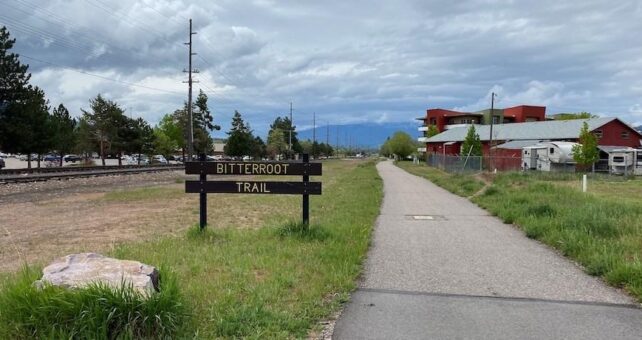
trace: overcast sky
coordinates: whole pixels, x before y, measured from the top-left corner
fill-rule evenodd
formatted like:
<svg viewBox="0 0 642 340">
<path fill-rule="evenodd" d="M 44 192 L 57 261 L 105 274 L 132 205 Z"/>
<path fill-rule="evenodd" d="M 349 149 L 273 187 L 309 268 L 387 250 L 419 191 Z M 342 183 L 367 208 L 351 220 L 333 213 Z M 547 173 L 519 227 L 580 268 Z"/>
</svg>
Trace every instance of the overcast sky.
<svg viewBox="0 0 642 340">
<path fill-rule="evenodd" d="M 154 125 L 163 115 L 181 107 L 187 96 L 186 75 L 182 72 L 187 66 L 188 18 L 194 19 L 194 68 L 200 70 L 195 88 L 207 92 L 216 119 L 226 130 L 234 110 L 239 110 L 261 136 L 274 118 L 288 112 L 290 100 L 294 105 L 294 120 L 300 129 L 311 125 L 314 111 L 319 125 L 367 122 L 410 122 L 430 108 L 477 110 L 489 107 L 491 91 L 499 93 L 497 106 L 505 107 L 522 104 L 547 106 L 547 113 L 587 111 L 604 116 L 617 116 L 634 125 L 642 125 L 642 1 L 541 0 L 537 1 L 485 0 L 457 1 L 398 0 L 392 1 L 257 1 L 70 0 L 3 0 L 0 4 L 0 25 L 6 25 L 17 40 L 15 49 L 30 66 L 33 84 L 43 88 L 52 105 L 62 102 L 76 115 L 99 93 L 119 103 L 134 117 L 142 116 Z"/>
</svg>

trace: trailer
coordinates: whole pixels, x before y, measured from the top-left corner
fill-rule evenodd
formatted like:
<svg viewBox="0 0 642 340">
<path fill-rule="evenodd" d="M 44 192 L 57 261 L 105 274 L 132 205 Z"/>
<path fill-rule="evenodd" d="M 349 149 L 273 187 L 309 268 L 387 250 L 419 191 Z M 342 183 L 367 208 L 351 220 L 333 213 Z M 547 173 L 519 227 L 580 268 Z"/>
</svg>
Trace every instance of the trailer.
<svg viewBox="0 0 642 340">
<path fill-rule="evenodd" d="M 523 148 L 522 155 L 522 162 L 525 170 L 553 171 L 564 172 L 574 172 L 576 163 L 573 158 L 573 146 L 579 144 L 572 142 L 562 142 L 544 142 Z"/>
<path fill-rule="evenodd" d="M 642 175 L 642 149 L 637 149 L 626 147 L 627 148 L 615 149 L 609 153 L 609 161 L 608 161 L 610 173 L 618 175 Z"/>
<path fill-rule="evenodd" d="M 540 144 L 529 146 L 522 148 L 522 160 L 523 170 L 537 170 L 538 150 L 543 149 L 546 147 Z"/>
</svg>

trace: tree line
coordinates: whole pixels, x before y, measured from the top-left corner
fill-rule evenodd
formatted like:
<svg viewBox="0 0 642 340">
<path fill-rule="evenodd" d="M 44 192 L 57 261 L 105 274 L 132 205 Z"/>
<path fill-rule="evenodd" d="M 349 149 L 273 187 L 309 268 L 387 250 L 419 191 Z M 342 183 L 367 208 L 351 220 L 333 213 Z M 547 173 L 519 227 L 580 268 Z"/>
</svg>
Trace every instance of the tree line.
<svg viewBox="0 0 642 340">
<path fill-rule="evenodd" d="M 225 154 L 232 157 L 239 157 L 250 156 L 251 158 L 258 159 L 268 158 L 273 159 L 291 159 L 295 154 L 308 153 L 314 158 L 318 158 L 322 156 L 329 157 L 334 154 L 334 149 L 329 144 L 308 141 L 299 141 L 296 128 L 288 117 L 277 117 L 271 125 L 267 138 L 267 142 L 264 142 L 259 136 L 254 136 L 249 124 L 244 121 L 240 112 L 235 111 L 226 143 L 225 148 Z"/>
<path fill-rule="evenodd" d="M 99 155 L 103 166 L 107 157 L 117 157 L 121 166 L 121 156 L 127 154 L 144 155 L 159 154 L 172 155 L 180 151 L 185 159 L 189 136 L 188 106 L 185 102 L 183 107 L 163 116 L 155 128 L 142 118 L 130 118 L 118 103 L 99 94 L 90 100 L 88 110 L 81 109 L 82 114 L 76 119 L 62 103 L 52 109 L 42 89 L 29 83 L 31 75 L 28 71 L 29 66 L 21 63 L 18 55 L 10 51 L 15 44 L 6 27 L 1 27 L 0 34 L 0 150 L 10 153 L 26 154 L 30 168 L 33 154 L 42 155 L 48 153 L 60 154 L 60 166 L 66 153 L 76 153 L 88 158 L 95 153 Z M 229 156 L 236 157 L 248 156 L 255 159 L 268 158 L 276 159 L 291 158 L 297 153 L 308 152 L 316 157 L 333 155 L 333 150 L 330 145 L 298 141 L 296 129 L 288 117 L 277 117 L 271 125 L 266 144 L 260 137 L 254 135 L 250 125 L 243 120 L 240 112 L 235 111 L 224 152 Z M 195 154 L 212 154 L 214 142 L 210 132 L 221 128 L 213 122 L 213 116 L 208 106 L 208 96 L 201 90 L 192 106 L 193 120 L 193 147 Z M 39 168 L 41 157 L 36 157 Z"/>
</svg>

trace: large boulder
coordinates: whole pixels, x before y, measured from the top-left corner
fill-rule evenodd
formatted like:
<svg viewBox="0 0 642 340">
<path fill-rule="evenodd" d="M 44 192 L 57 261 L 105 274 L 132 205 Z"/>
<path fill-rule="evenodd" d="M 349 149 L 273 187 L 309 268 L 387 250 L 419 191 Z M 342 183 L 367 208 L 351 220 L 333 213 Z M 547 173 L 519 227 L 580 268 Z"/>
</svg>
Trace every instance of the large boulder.
<svg viewBox="0 0 642 340">
<path fill-rule="evenodd" d="M 93 283 L 99 282 L 115 288 L 121 287 L 123 283 L 132 285 L 135 290 L 146 296 L 158 291 L 158 283 L 159 275 L 156 268 L 137 261 L 121 260 L 94 253 L 80 253 L 65 256 L 56 260 L 43 269 L 43 277 L 35 283 L 40 286 L 44 283 L 70 288 L 81 288 Z"/>
</svg>

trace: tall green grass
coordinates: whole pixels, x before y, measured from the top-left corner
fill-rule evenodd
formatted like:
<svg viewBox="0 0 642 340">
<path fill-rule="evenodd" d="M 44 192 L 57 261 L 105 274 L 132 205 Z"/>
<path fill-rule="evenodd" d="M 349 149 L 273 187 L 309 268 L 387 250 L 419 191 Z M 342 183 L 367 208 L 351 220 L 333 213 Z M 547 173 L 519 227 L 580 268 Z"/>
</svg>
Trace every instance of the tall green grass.
<svg viewBox="0 0 642 340">
<path fill-rule="evenodd" d="M 474 198 L 473 201 L 509 223 L 513 223 L 521 227 L 528 237 L 534 238 L 558 249 L 584 266 L 587 273 L 602 277 L 612 285 L 625 288 L 642 302 L 642 201 L 609 199 L 597 194 L 586 194 L 570 186 L 558 185 L 547 176 L 518 173 L 499 174 L 492 185 L 483 195 Z M 560 177 L 555 177 L 557 181 L 561 181 Z"/>
<path fill-rule="evenodd" d="M 160 292 L 144 297 L 130 286 L 125 284 L 116 289 L 100 284 L 95 284 L 83 289 L 67 289 L 49 285 L 39 288 L 32 283 L 40 277 L 40 271 L 26 268 L 13 280 L 3 281 L 0 292 L 0 339 L 38 338 L 61 339 L 108 339 L 141 338 L 155 339 L 170 338 L 177 334 L 186 316 L 186 310 L 174 276 L 171 272 L 163 270 L 160 282 Z"/>
</svg>

